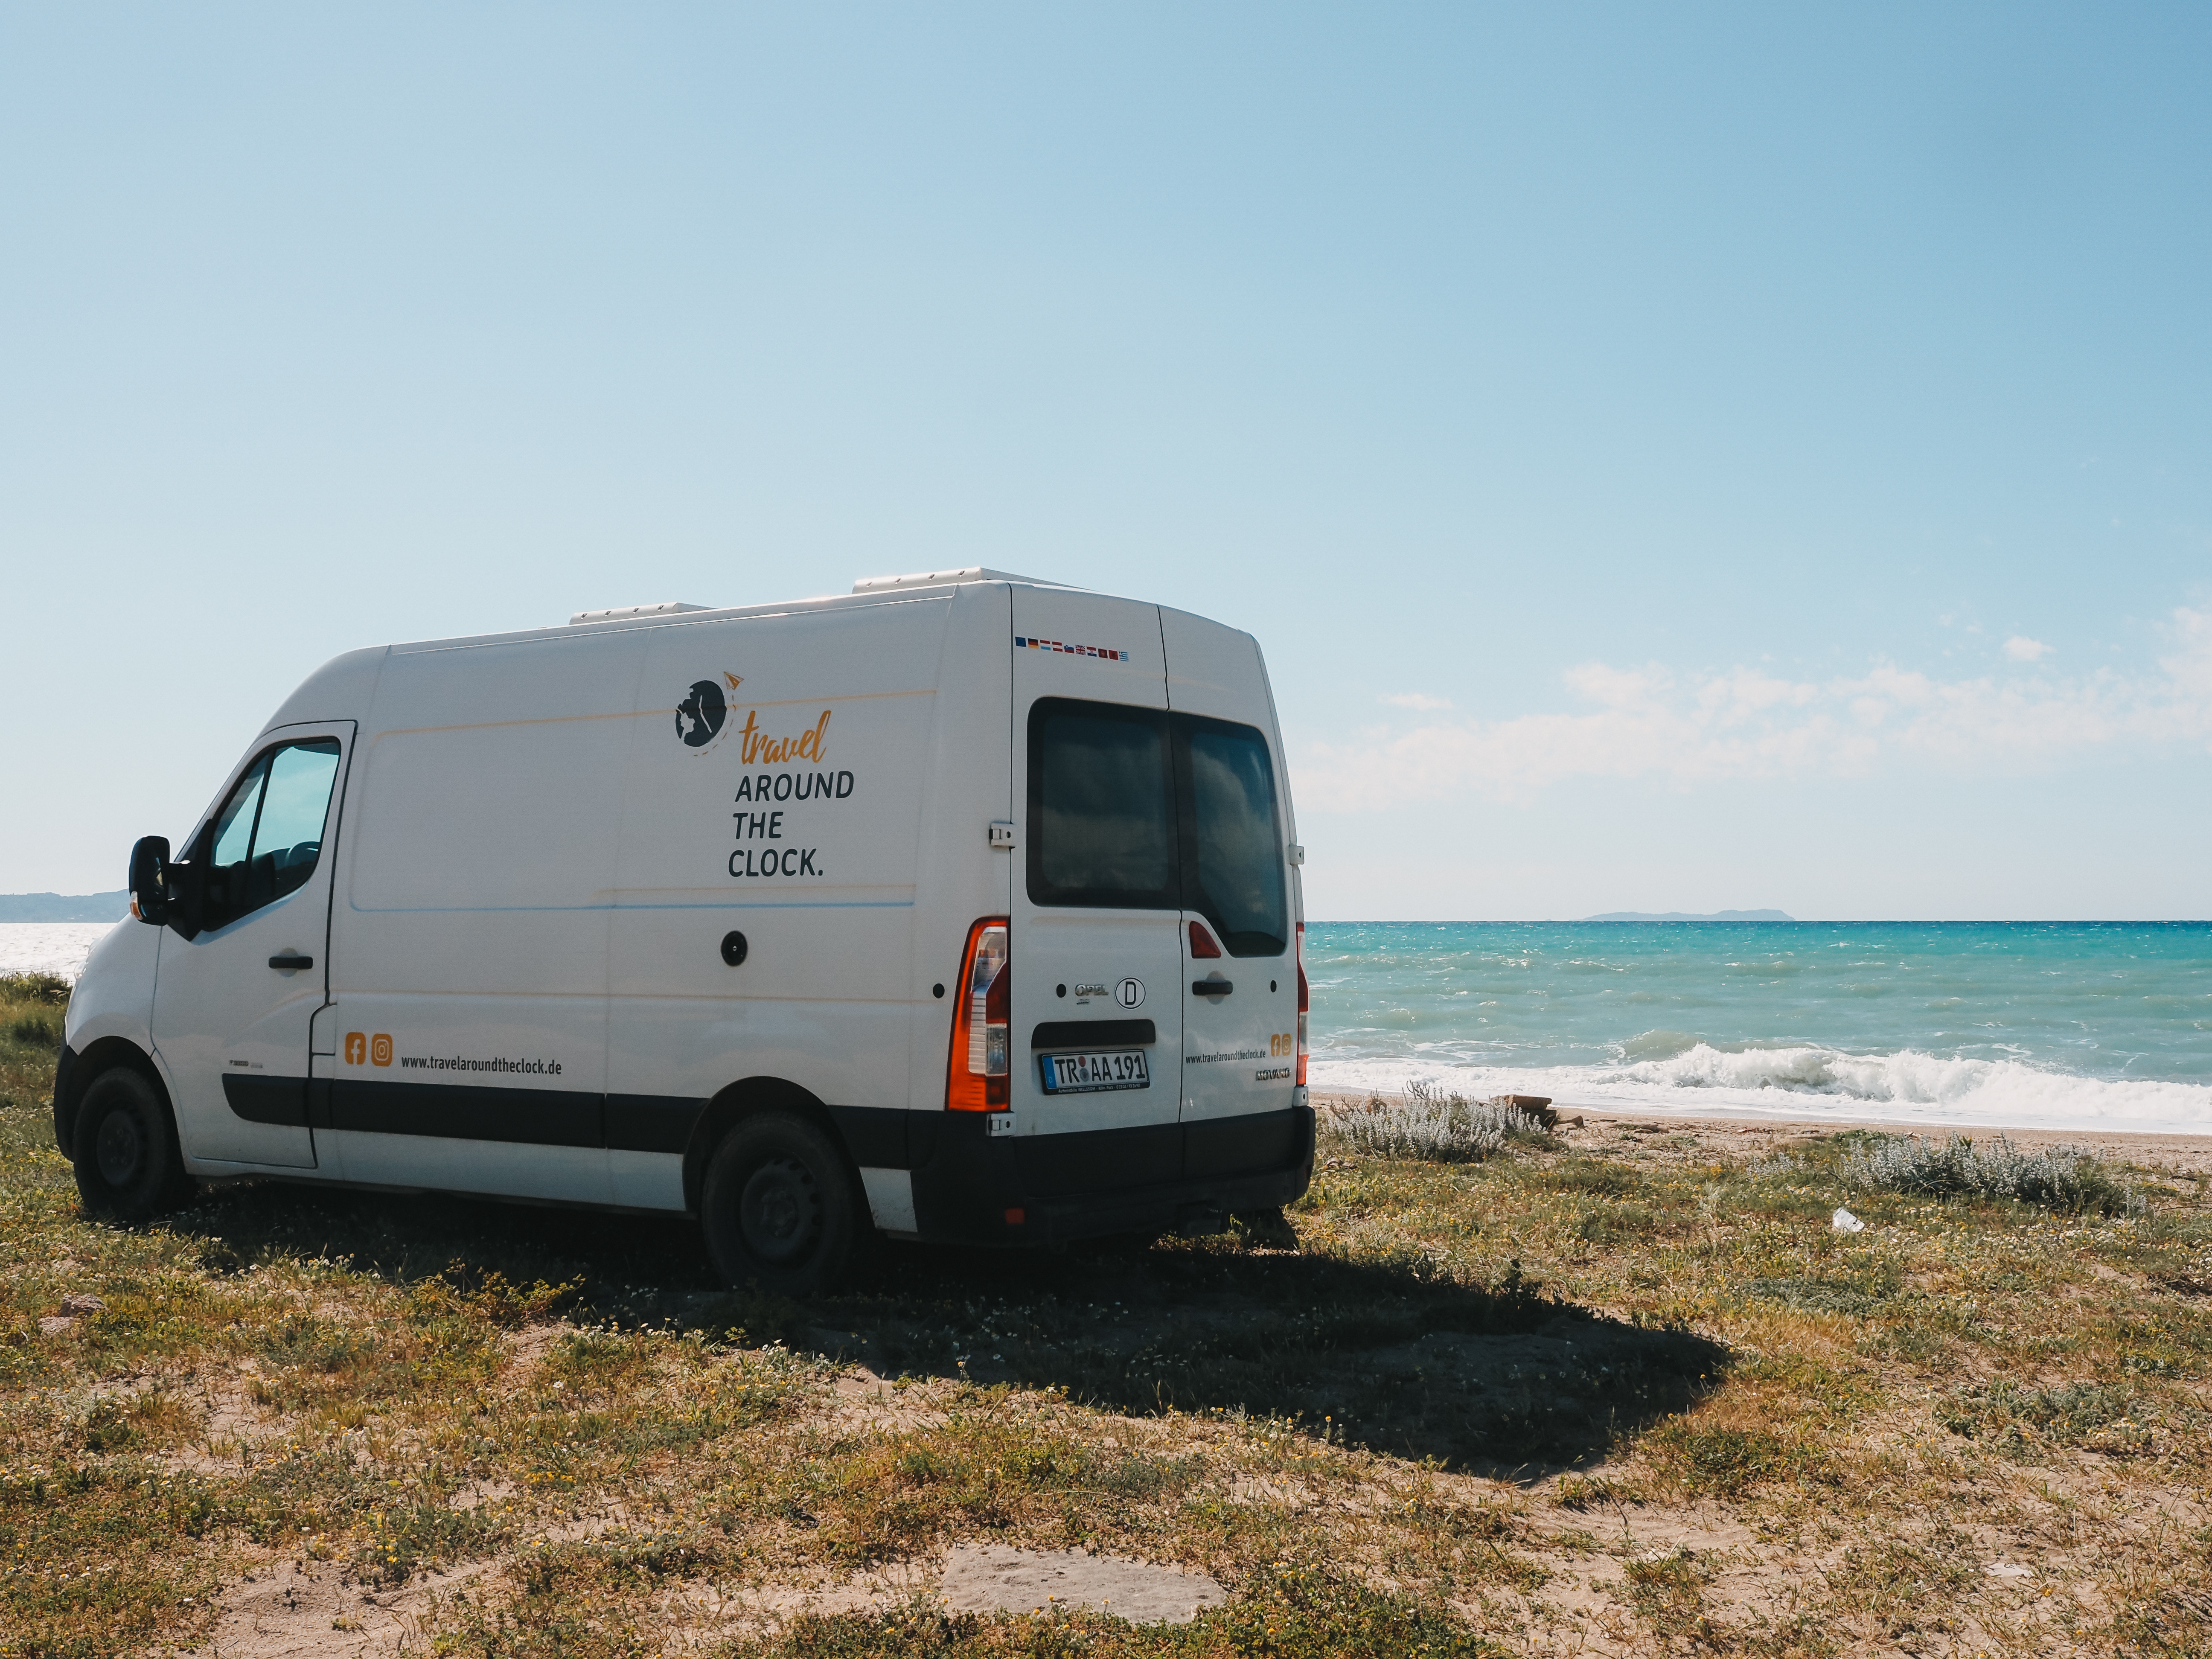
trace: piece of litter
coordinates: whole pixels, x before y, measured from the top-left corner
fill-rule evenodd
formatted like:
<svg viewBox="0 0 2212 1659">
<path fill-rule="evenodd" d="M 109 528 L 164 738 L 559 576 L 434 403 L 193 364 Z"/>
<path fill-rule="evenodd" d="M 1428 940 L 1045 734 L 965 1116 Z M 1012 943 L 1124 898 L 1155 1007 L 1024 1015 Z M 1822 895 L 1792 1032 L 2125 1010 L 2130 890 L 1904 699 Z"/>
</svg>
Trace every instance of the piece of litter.
<svg viewBox="0 0 2212 1659">
<path fill-rule="evenodd" d="M 1857 1233 L 1865 1231 L 1866 1224 L 1846 1209 L 1838 1207 L 1833 1213 L 1831 1224 L 1834 1231 L 1848 1233 Z"/>
</svg>

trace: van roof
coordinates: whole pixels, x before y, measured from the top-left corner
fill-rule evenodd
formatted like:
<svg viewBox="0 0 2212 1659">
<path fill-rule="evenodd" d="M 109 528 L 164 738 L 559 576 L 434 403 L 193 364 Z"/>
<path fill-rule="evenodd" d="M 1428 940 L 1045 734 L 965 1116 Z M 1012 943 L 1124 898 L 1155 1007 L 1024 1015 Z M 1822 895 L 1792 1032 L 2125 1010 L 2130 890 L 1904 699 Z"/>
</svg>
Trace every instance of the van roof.
<svg viewBox="0 0 2212 1659">
<path fill-rule="evenodd" d="M 981 567 L 967 568 L 856 579 L 850 592 L 854 595 L 892 589 L 951 585 L 976 582 L 1002 581 L 1049 587 L 1067 586 L 1042 579 Z"/>
<path fill-rule="evenodd" d="M 1061 587 L 1068 585 L 984 567 L 965 567 L 957 568 L 856 578 L 849 595 L 862 595 L 895 590 L 1001 581 L 1044 587 Z M 660 602 L 580 611 L 568 617 L 568 626 L 650 618 L 715 610 L 737 610 L 755 608 L 714 606 L 681 601 Z"/>
</svg>

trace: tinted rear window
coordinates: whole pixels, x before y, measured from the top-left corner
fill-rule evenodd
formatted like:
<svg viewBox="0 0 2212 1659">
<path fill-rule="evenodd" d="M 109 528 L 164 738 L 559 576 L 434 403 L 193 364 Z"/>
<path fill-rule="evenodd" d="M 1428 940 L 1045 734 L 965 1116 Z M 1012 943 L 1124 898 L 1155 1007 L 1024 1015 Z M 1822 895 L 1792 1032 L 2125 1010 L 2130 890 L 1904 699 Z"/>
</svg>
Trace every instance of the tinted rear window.
<svg viewBox="0 0 2212 1659">
<path fill-rule="evenodd" d="M 1280 956 L 1289 947 L 1288 900 L 1281 821 L 1267 741 L 1255 727 L 1161 711 L 1066 699 L 1043 699 L 1030 714 L 1027 866 L 1030 897 L 1039 905 L 1188 909 L 1205 917 L 1232 956 Z"/>
<path fill-rule="evenodd" d="M 1030 885 L 1033 902 L 1044 904 L 1132 908 L 1176 907 L 1179 902 L 1175 827 L 1166 719 L 1160 712 L 1104 704 L 1050 699 L 1036 706 L 1030 722 Z"/>
<path fill-rule="evenodd" d="M 1278 956 L 1288 945 L 1283 838 L 1279 831 L 1271 762 L 1265 739 L 1255 728 L 1176 717 L 1178 777 L 1186 783 L 1191 806 L 1186 875 L 1186 907 L 1198 911 L 1212 923 L 1231 956 Z"/>
</svg>

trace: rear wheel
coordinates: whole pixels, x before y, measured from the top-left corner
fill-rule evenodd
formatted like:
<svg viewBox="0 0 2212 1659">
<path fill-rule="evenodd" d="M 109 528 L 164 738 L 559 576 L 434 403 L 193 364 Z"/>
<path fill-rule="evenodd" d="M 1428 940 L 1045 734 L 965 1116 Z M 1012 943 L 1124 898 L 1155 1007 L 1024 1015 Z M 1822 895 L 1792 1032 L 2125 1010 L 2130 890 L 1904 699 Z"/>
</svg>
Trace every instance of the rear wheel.
<svg viewBox="0 0 2212 1659">
<path fill-rule="evenodd" d="M 184 1167 L 170 1110 L 150 1080 L 131 1067 L 116 1066 L 99 1075 L 87 1088 L 78 1106 L 74 1155 L 76 1182 L 87 1209 L 131 1224 L 140 1223 L 189 1199 L 195 1185 Z"/>
<path fill-rule="evenodd" d="M 854 1260 L 859 1223 L 852 1180 L 842 1153 L 818 1126 L 783 1112 L 765 1112 L 743 1121 L 720 1142 L 708 1164 L 702 1190 L 702 1224 L 709 1257 L 720 1275 L 733 1287 L 752 1282 L 763 1289 L 801 1297 L 819 1294 L 837 1284 Z"/>
</svg>

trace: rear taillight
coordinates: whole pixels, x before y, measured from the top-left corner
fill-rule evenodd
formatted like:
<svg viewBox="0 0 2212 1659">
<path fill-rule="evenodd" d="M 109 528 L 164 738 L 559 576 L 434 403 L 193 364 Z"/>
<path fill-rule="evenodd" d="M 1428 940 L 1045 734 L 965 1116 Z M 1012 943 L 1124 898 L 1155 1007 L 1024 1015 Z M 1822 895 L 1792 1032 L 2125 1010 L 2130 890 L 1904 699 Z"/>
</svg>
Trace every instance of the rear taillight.
<svg viewBox="0 0 2212 1659">
<path fill-rule="evenodd" d="M 1190 953 L 1194 959 L 1219 958 L 1222 955 L 1220 947 L 1202 923 L 1194 921 L 1188 927 Z"/>
<path fill-rule="evenodd" d="M 1296 1084 L 1302 1088 L 1307 1085 L 1309 1015 L 1310 996 L 1307 978 L 1304 964 L 1304 944 L 1305 924 L 1297 924 L 1296 939 L 1297 988 Z"/>
<path fill-rule="evenodd" d="M 1011 990 L 1008 924 L 1006 918 L 985 918 L 972 926 L 964 952 L 948 1057 L 946 1109 L 988 1111 L 1004 1109 L 1009 1099 Z"/>
</svg>

